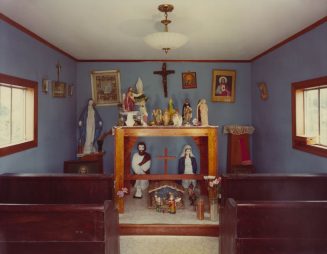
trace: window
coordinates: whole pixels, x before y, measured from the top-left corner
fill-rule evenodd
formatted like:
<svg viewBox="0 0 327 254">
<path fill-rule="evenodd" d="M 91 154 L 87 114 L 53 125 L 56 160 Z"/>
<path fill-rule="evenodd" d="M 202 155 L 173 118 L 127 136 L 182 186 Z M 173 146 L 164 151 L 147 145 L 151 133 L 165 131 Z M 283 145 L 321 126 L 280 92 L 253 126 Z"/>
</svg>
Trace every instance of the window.
<svg viewBox="0 0 327 254">
<path fill-rule="evenodd" d="M 327 76 L 315 79 L 298 82 L 292 84 L 292 129 L 293 147 L 300 150 L 327 157 Z"/>
<path fill-rule="evenodd" d="M 0 73 L 0 156 L 6 155 L 25 150 L 37 146 L 37 93 L 37 82 L 14 77 Z"/>
</svg>

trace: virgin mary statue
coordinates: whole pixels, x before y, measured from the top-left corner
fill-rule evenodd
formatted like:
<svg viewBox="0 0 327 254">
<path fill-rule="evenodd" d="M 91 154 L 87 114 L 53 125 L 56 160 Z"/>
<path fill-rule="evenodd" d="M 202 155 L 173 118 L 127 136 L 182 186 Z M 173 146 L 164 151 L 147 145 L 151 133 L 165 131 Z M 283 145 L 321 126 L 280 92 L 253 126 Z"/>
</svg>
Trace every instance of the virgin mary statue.
<svg viewBox="0 0 327 254">
<path fill-rule="evenodd" d="M 94 105 L 93 99 L 89 99 L 87 104 L 84 108 L 80 116 L 78 126 L 79 124 L 80 133 L 80 137 L 79 141 L 80 143 L 83 147 L 83 154 L 88 154 L 92 153 L 96 151 L 95 146 L 96 142 L 100 135 L 102 130 L 103 124 L 102 120 L 99 114 Z"/>
</svg>

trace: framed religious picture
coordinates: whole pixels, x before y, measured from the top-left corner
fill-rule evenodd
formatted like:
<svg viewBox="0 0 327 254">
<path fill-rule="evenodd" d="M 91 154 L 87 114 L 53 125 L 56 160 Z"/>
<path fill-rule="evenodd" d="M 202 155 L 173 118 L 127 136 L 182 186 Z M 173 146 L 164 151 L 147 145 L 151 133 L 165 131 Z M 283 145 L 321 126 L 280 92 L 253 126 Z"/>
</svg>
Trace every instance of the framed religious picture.
<svg viewBox="0 0 327 254">
<path fill-rule="evenodd" d="M 262 82 L 258 84 L 258 86 L 260 93 L 260 98 L 263 100 L 267 100 L 269 96 L 268 91 L 267 84 L 264 82 Z"/>
<path fill-rule="evenodd" d="M 186 72 L 182 73 L 182 88 L 184 89 L 197 88 L 196 72 Z"/>
<path fill-rule="evenodd" d="M 66 97 L 66 83 L 57 81 L 53 81 L 52 84 L 52 96 L 55 97 Z"/>
<path fill-rule="evenodd" d="M 212 101 L 215 102 L 229 102 L 231 103 L 235 101 L 235 89 L 236 75 L 236 71 L 234 70 L 213 70 L 212 79 Z"/>
<path fill-rule="evenodd" d="M 97 106 L 117 105 L 121 102 L 120 73 L 118 70 L 109 70 L 105 71 L 93 71 L 91 74 L 92 97 L 93 100 Z"/>
<path fill-rule="evenodd" d="M 51 80 L 43 79 L 42 82 L 42 92 L 44 93 L 48 93 L 49 88 L 51 84 Z"/>
<path fill-rule="evenodd" d="M 69 84 L 67 88 L 68 97 L 69 96 L 73 96 L 73 92 L 74 86 L 73 84 Z"/>
</svg>

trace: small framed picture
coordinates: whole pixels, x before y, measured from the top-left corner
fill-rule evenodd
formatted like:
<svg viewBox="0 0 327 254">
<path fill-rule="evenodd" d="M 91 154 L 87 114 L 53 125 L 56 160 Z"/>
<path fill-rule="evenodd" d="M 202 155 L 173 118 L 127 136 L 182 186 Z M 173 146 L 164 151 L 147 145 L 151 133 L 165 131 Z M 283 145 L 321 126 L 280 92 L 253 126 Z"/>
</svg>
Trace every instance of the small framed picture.
<svg viewBox="0 0 327 254">
<path fill-rule="evenodd" d="M 182 88 L 185 89 L 197 88 L 196 72 L 186 72 L 182 73 Z"/>
<path fill-rule="evenodd" d="M 109 70 L 105 71 L 93 71 L 91 74 L 92 97 L 92 98 L 97 106 L 117 105 L 121 102 L 121 98 L 120 77 L 120 72 L 117 70 Z"/>
<path fill-rule="evenodd" d="M 69 84 L 67 87 L 67 90 L 68 96 L 72 96 L 73 94 L 74 85 L 73 84 Z"/>
<path fill-rule="evenodd" d="M 213 70 L 212 81 L 212 101 L 215 102 L 229 102 L 231 103 L 235 101 L 235 89 L 236 75 L 236 71 L 232 70 Z"/>
<path fill-rule="evenodd" d="M 258 84 L 258 86 L 260 93 L 260 98 L 263 100 L 267 100 L 269 96 L 268 92 L 268 88 L 266 83 L 264 82 L 262 82 Z"/>
<path fill-rule="evenodd" d="M 57 81 L 53 81 L 52 84 L 52 96 L 55 97 L 66 97 L 66 83 Z"/>
</svg>

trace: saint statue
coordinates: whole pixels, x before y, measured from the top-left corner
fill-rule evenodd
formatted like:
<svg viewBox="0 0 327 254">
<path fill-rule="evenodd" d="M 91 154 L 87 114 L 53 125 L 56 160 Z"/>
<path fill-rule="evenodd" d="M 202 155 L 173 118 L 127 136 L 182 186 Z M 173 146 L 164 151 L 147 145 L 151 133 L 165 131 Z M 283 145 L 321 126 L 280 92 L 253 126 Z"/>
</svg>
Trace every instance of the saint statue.
<svg viewBox="0 0 327 254">
<path fill-rule="evenodd" d="M 208 106 L 205 99 L 201 99 L 198 104 L 197 107 L 197 114 L 198 124 L 202 126 L 207 126 L 209 125 L 208 120 Z"/>
<path fill-rule="evenodd" d="M 137 148 L 138 152 L 133 154 L 132 161 L 132 168 L 135 174 L 139 175 L 144 174 L 148 174 L 150 173 L 151 161 L 151 156 L 150 154 L 146 152 L 146 146 L 144 142 L 141 142 L 137 144 Z M 136 190 L 135 195 L 134 193 L 134 198 L 142 198 L 142 191 L 144 191 L 149 185 L 149 181 L 147 180 L 136 180 L 134 186 Z"/>
</svg>

